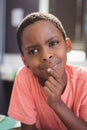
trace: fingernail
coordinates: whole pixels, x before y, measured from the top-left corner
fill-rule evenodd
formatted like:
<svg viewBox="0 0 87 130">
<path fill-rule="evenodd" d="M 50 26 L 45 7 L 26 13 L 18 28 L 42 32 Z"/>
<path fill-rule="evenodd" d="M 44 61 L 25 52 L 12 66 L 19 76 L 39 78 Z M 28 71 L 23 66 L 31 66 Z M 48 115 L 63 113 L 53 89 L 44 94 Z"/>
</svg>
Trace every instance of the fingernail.
<svg viewBox="0 0 87 130">
<path fill-rule="evenodd" d="M 51 68 L 48 68 L 47 71 L 50 72 L 51 70 Z"/>
</svg>

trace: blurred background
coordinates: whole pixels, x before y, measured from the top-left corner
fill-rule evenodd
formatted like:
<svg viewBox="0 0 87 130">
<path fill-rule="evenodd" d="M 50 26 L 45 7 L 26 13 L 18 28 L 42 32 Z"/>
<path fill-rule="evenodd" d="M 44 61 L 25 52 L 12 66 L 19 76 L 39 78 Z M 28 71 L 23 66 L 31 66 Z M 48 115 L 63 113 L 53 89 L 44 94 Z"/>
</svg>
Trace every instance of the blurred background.
<svg viewBox="0 0 87 130">
<path fill-rule="evenodd" d="M 86 67 L 87 65 L 87 18 L 87 0 L 66 0 L 68 1 L 60 0 L 0 0 L 0 113 L 6 115 L 7 113 L 9 102 L 11 94 L 12 88 L 16 73 L 19 67 L 23 65 L 23 64 L 20 58 L 20 53 L 17 45 L 16 36 L 16 29 L 21 20 L 23 19 L 26 14 L 27 16 L 27 14 L 35 11 L 48 12 L 53 14 L 59 18 L 63 24 L 69 38 L 71 39 L 72 43 L 72 50 L 68 56 L 68 62 L 74 64 L 81 65 L 79 66 Z"/>
</svg>

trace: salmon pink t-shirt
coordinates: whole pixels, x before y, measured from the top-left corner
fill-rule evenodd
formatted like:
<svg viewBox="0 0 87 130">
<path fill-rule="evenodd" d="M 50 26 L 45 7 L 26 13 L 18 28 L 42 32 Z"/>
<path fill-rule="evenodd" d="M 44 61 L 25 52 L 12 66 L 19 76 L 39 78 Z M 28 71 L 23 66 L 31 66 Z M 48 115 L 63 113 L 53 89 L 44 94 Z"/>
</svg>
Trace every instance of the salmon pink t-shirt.
<svg viewBox="0 0 87 130">
<path fill-rule="evenodd" d="M 63 123 L 52 109 L 46 102 L 45 94 L 43 88 L 39 83 L 37 76 L 36 78 L 35 76 L 30 69 L 24 66 L 18 71 L 14 84 L 11 99 L 9 107 L 8 115 L 17 120 L 18 120 L 23 123 L 28 124 L 32 124 L 36 123 L 37 126 L 39 130 L 67 130 L 67 129 Z M 66 66 L 67 80 L 67 84 L 66 88 L 64 92 L 61 96 L 61 98 L 64 102 L 71 110 L 73 112 L 80 118 L 84 120 L 85 121 L 87 121 L 87 72 L 83 68 L 67 65 Z"/>
</svg>

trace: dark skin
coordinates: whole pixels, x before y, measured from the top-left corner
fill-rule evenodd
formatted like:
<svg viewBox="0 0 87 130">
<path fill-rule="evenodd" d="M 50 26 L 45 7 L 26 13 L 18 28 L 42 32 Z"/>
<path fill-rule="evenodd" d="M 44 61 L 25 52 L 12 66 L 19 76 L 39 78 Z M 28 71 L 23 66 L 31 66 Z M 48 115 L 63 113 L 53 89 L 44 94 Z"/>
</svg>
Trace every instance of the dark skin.
<svg viewBox="0 0 87 130">
<path fill-rule="evenodd" d="M 60 119 L 64 123 L 68 130 L 87 130 L 87 122 L 84 122 L 86 121 L 80 119 L 73 113 L 71 111 L 61 99 L 61 94 L 63 93 L 67 83 L 67 78 L 65 70 L 65 67 L 67 59 L 67 53 L 70 52 L 71 48 L 71 42 L 69 38 L 65 40 L 64 39 L 62 33 L 51 23 L 47 21 L 38 21 L 33 24 L 26 27 L 23 32 L 22 39 L 22 46 L 23 54 L 22 59 L 25 65 L 29 67 L 38 78 L 40 82 L 41 86 L 42 85 L 47 98 L 47 102 L 49 106 L 53 109 Z M 35 124 L 29 125 L 28 125 L 21 123 L 21 129 L 24 130 L 37 130 L 36 126 Z"/>
</svg>

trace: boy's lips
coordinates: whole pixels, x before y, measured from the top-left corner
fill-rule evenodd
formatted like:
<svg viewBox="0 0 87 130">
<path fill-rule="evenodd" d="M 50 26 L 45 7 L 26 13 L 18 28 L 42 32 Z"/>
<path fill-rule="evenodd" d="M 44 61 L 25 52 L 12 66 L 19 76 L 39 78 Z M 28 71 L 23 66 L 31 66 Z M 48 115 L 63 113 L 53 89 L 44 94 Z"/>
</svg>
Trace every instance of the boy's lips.
<svg viewBox="0 0 87 130">
<path fill-rule="evenodd" d="M 43 70 L 47 70 L 49 68 L 54 69 L 58 66 L 59 62 L 54 63 L 46 64 L 44 66 L 40 66 L 40 68 L 38 69 Z"/>
</svg>

